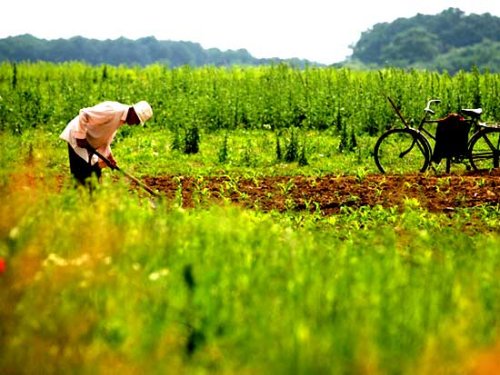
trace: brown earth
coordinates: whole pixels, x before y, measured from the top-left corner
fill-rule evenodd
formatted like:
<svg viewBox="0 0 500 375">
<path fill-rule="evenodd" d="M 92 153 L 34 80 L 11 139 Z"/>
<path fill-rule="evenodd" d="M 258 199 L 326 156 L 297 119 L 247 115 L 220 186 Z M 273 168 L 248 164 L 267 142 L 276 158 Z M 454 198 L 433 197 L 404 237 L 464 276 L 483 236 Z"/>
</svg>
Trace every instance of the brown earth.
<svg viewBox="0 0 500 375">
<path fill-rule="evenodd" d="M 336 176 L 310 177 L 301 176 L 287 177 L 232 178 L 226 176 L 218 177 L 194 177 L 172 176 L 146 177 L 142 179 L 145 183 L 170 199 L 179 199 L 181 193 L 183 207 L 192 207 L 199 203 L 224 201 L 250 208 L 258 208 L 264 211 L 306 210 L 312 212 L 319 209 L 325 215 L 337 213 L 344 207 L 351 207 L 355 208 L 363 206 L 403 207 L 409 201 L 433 212 L 451 212 L 457 208 L 468 208 L 483 205 L 500 206 L 500 170 L 489 173 L 470 173 L 462 175 L 431 176 L 427 175 L 408 175 L 398 176 L 370 175 L 362 177 L 350 176 Z"/>
</svg>

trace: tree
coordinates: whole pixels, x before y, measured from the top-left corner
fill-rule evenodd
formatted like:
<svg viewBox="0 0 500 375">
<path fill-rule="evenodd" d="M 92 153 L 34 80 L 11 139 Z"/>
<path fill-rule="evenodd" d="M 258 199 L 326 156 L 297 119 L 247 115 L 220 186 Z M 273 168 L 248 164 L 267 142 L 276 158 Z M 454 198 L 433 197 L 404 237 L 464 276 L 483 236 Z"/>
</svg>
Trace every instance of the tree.
<svg viewBox="0 0 500 375">
<path fill-rule="evenodd" d="M 79 36 L 68 39 L 46 40 L 40 39 L 28 34 L 19 36 L 0 39 L 0 61 L 35 61 L 40 60 L 54 62 L 61 62 L 75 60 L 83 61 L 91 64 L 130 65 L 147 65 L 159 62 L 174 67 L 185 65 L 198 66 L 210 64 L 220 66 L 229 66 L 234 64 L 261 65 L 272 63 L 289 62 L 290 64 L 302 66 L 309 65 L 317 65 L 306 60 L 292 59 L 287 60 L 273 59 L 256 59 L 243 49 L 224 51 L 214 48 L 207 50 L 203 49 L 199 43 L 183 41 L 159 41 L 152 37 L 146 37 L 134 41 L 123 37 L 115 40 L 103 40 L 87 39 Z"/>
<path fill-rule="evenodd" d="M 445 65 L 453 71 L 461 69 L 468 69 L 472 66 L 487 68 L 493 72 L 500 71 L 500 65 L 495 55 L 482 51 L 486 46 L 481 44 L 487 39 L 494 43 L 500 42 L 500 18 L 493 16 L 488 13 L 481 15 L 472 14 L 468 15 L 456 8 L 450 8 L 436 15 L 425 15 L 419 14 L 411 18 L 400 18 L 391 23 L 382 23 L 374 25 L 372 29 L 362 33 L 360 40 L 352 47 L 353 53 L 349 64 L 358 63 L 358 66 L 368 66 L 377 67 L 390 65 L 401 67 L 425 67 L 431 69 L 441 68 Z M 453 60 L 452 64 L 447 63 L 443 56 Z M 472 47 L 482 45 L 479 49 Z"/>
<path fill-rule="evenodd" d="M 381 53 L 381 60 L 385 62 L 401 62 L 405 65 L 417 62 L 427 62 L 433 60 L 439 53 L 440 40 L 437 36 L 427 31 L 421 27 L 415 27 L 405 30 L 397 35 L 392 42 L 382 48 Z"/>
<path fill-rule="evenodd" d="M 475 67 L 492 71 L 500 71 L 500 42 L 494 42 L 490 40 L 486 40 L 483 42 L 467 47 L 452 49 L 449 53 L 441 55 L 436 58 L 435 65 L 439 70 L 445 70 L 453 74 L 462 69 L 465 70 L 471 70 Z"/>
</svg>

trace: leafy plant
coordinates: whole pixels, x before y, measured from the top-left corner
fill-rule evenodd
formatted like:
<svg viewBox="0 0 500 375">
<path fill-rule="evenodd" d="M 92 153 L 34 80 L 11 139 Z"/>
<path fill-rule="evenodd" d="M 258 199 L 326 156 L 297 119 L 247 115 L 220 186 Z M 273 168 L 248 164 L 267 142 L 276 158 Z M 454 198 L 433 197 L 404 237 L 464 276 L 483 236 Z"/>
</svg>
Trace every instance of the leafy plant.
<svg viewBox="0 0 500 375">
<path fill-rule="evenodd" d="M 183 150 L 182 149 L 182 142 L 178 127 L 176 127 L 173 133 L 173 137 L 172 139 L 171 146 L 172 150 L 179 151 Z"/>
<path fill-rule="evenodd" d="M 277 161 L 281 161 L 283 158 L 281 146 L 280 137 L 278 133 L 276 135 L 276 159 Z"/>
<path fill-rule="evenodd" d="M 299 156 L 299 142 L 294 128 L 293 127 L 290 131 L 290 136 L 286 145 L 284 157 L 284 161 L 289 163 L 292 162 L 297 161 Z"/>
<path fill-rule="evenodd" d="M 184 141 L 184 150 L 183 150 L 185 154 L 195 154 L 199 152 L 199 146 L 200 140 L 199 131 L 198 127 L 194 126 L 193 126 L 186 129 Z"/>
<path fill-rule="evenodd" d="M 218 159 L 219 163 L 223 163 L 227 162 L 229 156 L 228 141 L 228 135 L 227 132 L 224 136 L 223 141 L 218 153 Z"/>
<path fill-rule="evenodd" d="M 306 155 L 306 149 L 305 145 L 302 145 L 299 152 L 298 161 L 299 166 L 305 166 L 309 165 Z"/>
</svg>

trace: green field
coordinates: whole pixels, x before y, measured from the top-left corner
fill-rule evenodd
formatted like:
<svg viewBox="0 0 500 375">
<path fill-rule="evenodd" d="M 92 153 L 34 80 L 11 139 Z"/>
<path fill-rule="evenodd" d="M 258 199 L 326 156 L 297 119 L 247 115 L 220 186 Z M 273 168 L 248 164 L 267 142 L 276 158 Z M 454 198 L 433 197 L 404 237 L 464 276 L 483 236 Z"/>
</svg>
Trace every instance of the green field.
<svg viewBox="0 0 500 375">
<path fill-rule="evenodd" d="M 0 373 L 108 373 L 389 374 L 438 374 L 489 373 L 497 370 L 500 351 L 500 206 L 484 205 L 447 212 L 429 212 L 411 198 L 401 207 L 366 206 L 355 209 L 345 208 L 335 215 L 289 210 L 282 212 L 243 209 L 227 203 L 212 204 L 201 195 L 195 208 L 183 209 L 180 194 L 173 199 L 155 199 L 131 188 L 127 180 L 108 170 L 92 197 L 86 191 L 73 189 L 68 170 L 66 146 L 57 136 L 79 109 L 105 99 L 130 103 L 143 99 L 150 101 L 156 114 L 146 127 L 121 129 L 112 147 L 120 166 L 137 176 L 234 176 L 238 177 L 352 175 L 360 179 L 376 172 L 371 153 L 376 137 L 396 120 L 383 95 L 395 96 L 409 117 L 418 118 L 427 99 L 437 97 L 444 100 L 438 116 L 462 106 L 482 105 L 487 119 L 500 119 L 499 75 L 477 72 L 454 75 L 398 70 L 371 72 L 313 68 L 300 71 L 285 66 L 225 69 L 92 67 L 76 63 L 59 65 L 39 64 L 0 65 L 0 258 L 5 259 L 6 269 L 0 276 Z M 200 132 L 200 152 L 190 156 L 173 146 L 195 126 Z M 308 163 L 278 159 L 276 146 L 279 139 L 284 155 L 289 149 L 293 133 Z"/>
</svg>

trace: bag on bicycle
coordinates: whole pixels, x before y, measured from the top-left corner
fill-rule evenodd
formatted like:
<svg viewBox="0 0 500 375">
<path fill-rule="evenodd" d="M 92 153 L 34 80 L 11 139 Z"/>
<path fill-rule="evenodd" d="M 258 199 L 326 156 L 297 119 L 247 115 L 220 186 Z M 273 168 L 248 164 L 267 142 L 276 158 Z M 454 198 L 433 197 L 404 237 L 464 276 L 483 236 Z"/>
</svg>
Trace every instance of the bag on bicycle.
<svg viewBox="0 0 500 375">
<path fill-rule="evenodd" d="M 470 130 L 471 124 L 461 116 L 455 113 L 452 113 L 444 118 L 437 121 L 436 136 L 435 146 L 432 157 L 432 161 L 436 162 L 440 162 L 442 158 L 462 157 L 467 154 L 468 136 Z"/>
</svg>

